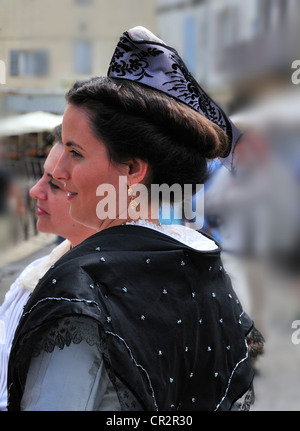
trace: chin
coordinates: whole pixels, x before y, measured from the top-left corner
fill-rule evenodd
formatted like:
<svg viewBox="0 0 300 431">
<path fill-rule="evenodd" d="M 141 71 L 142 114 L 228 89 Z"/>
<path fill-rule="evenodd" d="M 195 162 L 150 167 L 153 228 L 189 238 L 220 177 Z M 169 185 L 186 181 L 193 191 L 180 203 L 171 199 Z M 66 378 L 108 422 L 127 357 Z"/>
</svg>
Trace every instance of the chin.
<svg viewBox="0 0 300 431">
<path fill-rule="evenodd" d="M 36 226 L 37 226 L 38 231 L 42 233 L 45 233 L 45 229 L 43 225 L 44 224 L 38 221 Z"/>
<path fill-rule="evenodd" d="M 46 224 L 40 221 L 38 221 L 37 224 L 37 228 L 40 233 L 52 233 L 56 234 L 55 233 L 53 229 L 50 228 L 52 227 L 48 225 L 50 224 Z"/>
</svg>

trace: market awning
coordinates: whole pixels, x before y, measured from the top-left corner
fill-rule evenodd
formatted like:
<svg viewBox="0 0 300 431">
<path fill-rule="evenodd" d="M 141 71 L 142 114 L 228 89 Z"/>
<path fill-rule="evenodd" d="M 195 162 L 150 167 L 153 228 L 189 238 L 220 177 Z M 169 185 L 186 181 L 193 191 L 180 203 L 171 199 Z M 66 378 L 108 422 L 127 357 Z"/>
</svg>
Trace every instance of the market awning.
<svg viewBox="0 0 300 431">
<path fill-rule="evenodd" d="M 36 133 L 46 131 L 50 131 L 62 122 L 63 116 L 40 111 L 19 115 L 8 117 L 4 119 L 0 120 L 0 136 L 5 136 L 20 135 L 28 133 Z"/>
</svg>

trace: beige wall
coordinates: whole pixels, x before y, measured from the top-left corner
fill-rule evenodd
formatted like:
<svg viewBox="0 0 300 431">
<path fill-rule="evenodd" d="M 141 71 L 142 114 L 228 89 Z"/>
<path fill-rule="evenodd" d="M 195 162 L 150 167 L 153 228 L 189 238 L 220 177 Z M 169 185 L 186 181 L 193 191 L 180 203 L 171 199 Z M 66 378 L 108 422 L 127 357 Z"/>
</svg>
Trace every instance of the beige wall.
<svg viewBox="0 0 300 431">
<path fill-rule="evenodd" d="M 91 75 L 101 75 L 106 74 L 110 59 L 120 35 L 129 28 L 136 25 L 143 25 L 156 32 L 156 21 L 155 16 L 156 0 L 80 0 L 86 5 L 78 4 L 78 0 L 0 0 L 0 59 L 6 63 L 6 85 L 0 87 L 0 91 L 32 89 L 39 91 L 49 91 L 64 92 L 74 80 L 84 78 L 74 74 L 73 46 L 75 40 L 89 40 L 92 44 L 92 68 Z M 10 53 L 12 49 L 19 50 L 47 50 L 49 54 L 49 75 L 45 77 L 26 77 L 10 76 Z"/>
</svg>

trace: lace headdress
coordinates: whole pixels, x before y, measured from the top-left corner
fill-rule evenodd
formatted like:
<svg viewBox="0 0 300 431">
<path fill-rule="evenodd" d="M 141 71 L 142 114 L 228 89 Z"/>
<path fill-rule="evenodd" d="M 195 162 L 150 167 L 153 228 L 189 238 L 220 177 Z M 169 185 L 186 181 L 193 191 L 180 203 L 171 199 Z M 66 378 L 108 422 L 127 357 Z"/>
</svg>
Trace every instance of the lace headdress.
<svg viewBox="0 0 300 431">
<path fill-rule="evenodd" d="M 198 83 L 189 71 L 181 58 L 175 49 L 166 45 L 148 30 L 143 27 L 135 27 L 122 35 L 117 45 L 109 66 L 108 76 L 114 78 L 119 78 L 138 82 L 160 91 L 184 103 L 204 116 L 222 128 L 226 134 L 231 145 L 231 153 L 225 158 L 221 159 L 222 163 L 228 168 L 232 167 L 233 152 L 237 142 L 241 136 L 241 133 L 225 113 L 211 98 Z"/>
</svg>

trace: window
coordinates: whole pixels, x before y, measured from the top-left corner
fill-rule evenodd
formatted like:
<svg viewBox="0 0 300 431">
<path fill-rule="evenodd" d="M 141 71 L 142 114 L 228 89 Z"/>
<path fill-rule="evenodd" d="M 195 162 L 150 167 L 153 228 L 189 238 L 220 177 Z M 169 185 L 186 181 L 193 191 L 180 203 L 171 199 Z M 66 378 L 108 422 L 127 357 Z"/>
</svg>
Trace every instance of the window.
<svg viewBox="0 0 300 431">
<path fill-rule="evenodd" d="M 6 82 L 6 67 L 4 61 L 0 60 L 0 84 L 5 84 Z"/>
<path fill-rule="evenodd" d="M 31 76 L 44 76 L 48 75 L 49 69 L 48 52 L 44 51 L 28 51 L 12 50 L 10 53 L 10 72 L 11 76 L 24 76 L 22 77 Z"/>
<path fill-rule="evenodd" d="M 220 37 L 220 44 L 224 47 L 229 48 L 235 44 L 238 36 L 237 21 L 238 21 L 237 14 L 238 12 L 236 8 L 232 7 L 225 7 L 220 13 L 218 17 L 218 25 Z"/>
<path fill-rule="evenodd" d="M 288 12 L 289 5 L 287 1 L 285 0 L 279 0 L 279 16 L 281 21 L 283 22 L 287 16 Z"/>
<path fill-rule="evenodd" d="M 189 16 L 185 19 L 184 26 L 184 43 L 185 61 L 188 68 L 193 75 L 195 73 L 196 65 L 196 44 L 197 38 L 196 29 L 197 31 L 195 18 L 193 16 Z"/>
<path fill-rule="evenodd" d="M 260 35 L 269 31 L 272 26 L 272 18 L 274 10 L 274 4 L 276 7 L 276 4 L 270 0 L 257 0 L 256 11 L 256 17 L 254 30 L 255 36 Z"/>
<path fill-rule="evenodd" d="M 74 52 L 74 70 L 76 74 L 89 74 L 91 73 L 92 65 L 92 54 L 91 43 L 85 40 L 75 41 Z"/>
</svg>

